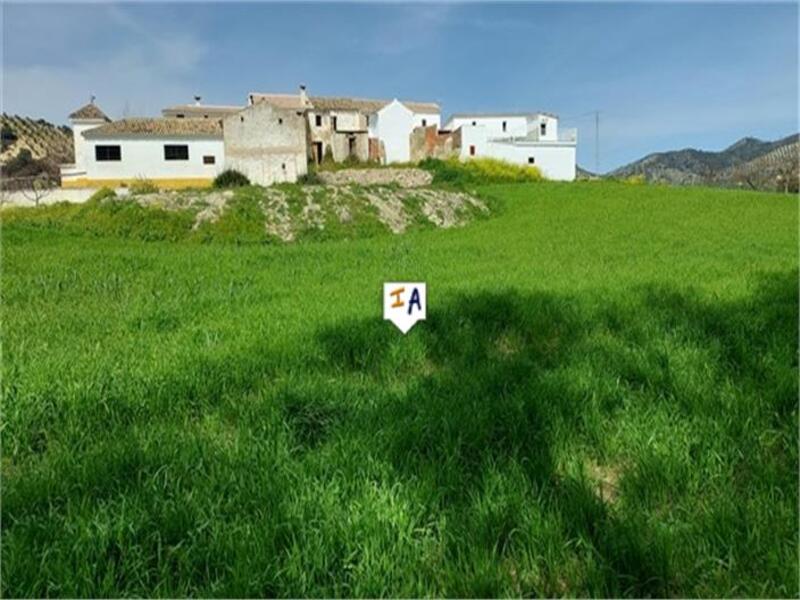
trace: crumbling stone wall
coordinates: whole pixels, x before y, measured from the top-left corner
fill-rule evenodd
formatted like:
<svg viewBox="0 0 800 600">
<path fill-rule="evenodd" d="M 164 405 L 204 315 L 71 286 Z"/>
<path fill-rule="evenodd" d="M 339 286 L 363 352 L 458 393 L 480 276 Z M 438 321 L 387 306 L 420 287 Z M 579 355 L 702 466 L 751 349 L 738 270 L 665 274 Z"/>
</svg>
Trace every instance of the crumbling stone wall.
<svg viewBox="0 0 800 600">
<path fill-rule="evenodd" d="M 306 118 L 302 111 L 287 110 L 279 109 L 267 103 L 258 103 L 223 119 L 223 135 L 225 155 L 225 167 L 237 170 L 246 175 L 253 184 L 268 185 L 280 182 L 296 182 L 297 178 L 307 173 L 308 161 L 307 133 Z"/>
<path fill-rule="evenodd" d="M 451 131 L 441 131 L 435 126 L 415 128 L 410 135 L 411 157 L 412 162 L 417 162 L 426 158 L 432 158 L 445 159 L 454 156 L 458 156 L 461 148 L 461 130 Z"/>
<path fill-rule="evenodd" d="M 432 182 L 432 174 L 425 170 L 414 168 L 383 168 L 365 169 L 345 169 L 337 171 L 323 171 L 318 173 L 319 178 L 325 183 L 331 185 L 344 185 L 355 184 L 364 186 L 377 185 L 386 185 L 395 184 L 402 188 L 408 188 L 426 186 Z"/>
</svg>

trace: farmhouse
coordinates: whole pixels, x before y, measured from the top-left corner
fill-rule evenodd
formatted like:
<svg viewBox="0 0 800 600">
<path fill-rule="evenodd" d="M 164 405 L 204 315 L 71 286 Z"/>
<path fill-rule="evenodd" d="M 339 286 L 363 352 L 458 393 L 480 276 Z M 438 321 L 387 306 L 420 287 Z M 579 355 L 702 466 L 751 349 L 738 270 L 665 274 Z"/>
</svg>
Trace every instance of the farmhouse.
<svg viewBox="0 0 800 600">
<path fill-rule="evenodd" d="M 208 185 L 224 166 L 224 146 L 221 123 L 214 119 L 129 118 L 111 122 L 95 104 L 91 103 L 72 113 L 70 117 L 74 130 L 75 164 L 61 166 L 62 187 L 91 187 L 124 185 L 140 179 L 147 179 L 164 188 L 170 188 Z"/>
<path fill-rule="evenodd" d="M 308 172 L 308 165 L 326 160 L 389 163 L 416 161 L 429 157 L 467 159 L 486 156 L 539 167 L 547 178 L 570 181 L 575 178 L 576 131 L 559 131 L 557 116 L 544 113 L 453 114 L 442 130 L 439 104 L 427 102 L 308 95 L 304 85 L 295 94 L 249 93 L 246 106 L 202 104 L 197 96 L 194 103 L 165 107 L 160 118 L 127 118 L 112 122 L 93 101 L 70 114 L 74 135 L 75 163 L 61 166 L 62 187 L 92 187 L 125 185 L 144 178 L 164 188 L 210 185 L 216 175 L 228 167 L 243 172 L 253 183 L 268 185 L 279 182 L 293 182 Z"/>
<path fill-rule="evenodd" d="M 535 112 L 531 113 L 493 113 L 455 114 L 448 119 L 444 131 L 460 131 L 457 155 L 462 159 L 485 156 L 519 164 L 536 165 L 548 179 L 570 181 L 575 179 L 577 131 L 573 129 L 559 131 L 559 118 L 551 113 Z"/>
<path fill-rule="evenodd" d="M 415 127 L 440 124 L 440 109 L 437 103 L 427 102 L 371 99 L 346 97 L 308 96 L 305 86 L 301 86 L 297 94 L 250 93 L 248 99 L 250 104 L 267 102 L 283 108 L 306 111 L 310 136 L 310 159 L 319 164 L 327 155 L 337 163 L 351 158 L 360 161 L 373 160 L 383 163 L 406 162 L 410 160 L 410 134 Z"/>
</svg>

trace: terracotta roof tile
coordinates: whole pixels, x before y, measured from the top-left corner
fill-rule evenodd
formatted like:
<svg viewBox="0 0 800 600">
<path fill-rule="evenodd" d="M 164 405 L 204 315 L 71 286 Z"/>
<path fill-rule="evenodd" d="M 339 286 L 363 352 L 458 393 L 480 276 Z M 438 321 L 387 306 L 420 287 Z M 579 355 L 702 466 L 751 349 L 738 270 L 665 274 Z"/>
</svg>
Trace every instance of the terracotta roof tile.
<svg viewBox="0 0 800 600">
<path fill-rule="evenodd" d="M 89 120 L 100 120 L 111 121 L 93 102 L 91 102 L 76 110 L 69 115 L 70 119 L 78 120 L 82 119 Z"/>
<path fill-rule="evenodd" d="M 281 108 L 300 110 L 307 108 L 323 111 L 332 110 L 350 110 L 368 113 L 376 112 L 392 102 L 391 100 L 381 99 L 372 99 L 348 97 L 316 96 L 309 97 L 312 106 L 308 107 L 304 106 L 298 94 L 264 94 L 254 93 L 250 95 L 254 103 L 265 101 Z M 432 114 L 441 112 L 438 104 L 430 102 L 403 101 L 399 101 L 412 111 L 417 113 Z"/>
<path fill-rule="evenodd" d="M 90 138 L 103 137 L 113 137 L 121 135 L 146 136 L 204 137 L 222 137 L 222 126 L 220 121 L 216 119 L 147 118 L 128 118 L 106 124 L 89 130 L 84 133 L 84 137 Z"/>
</svg>

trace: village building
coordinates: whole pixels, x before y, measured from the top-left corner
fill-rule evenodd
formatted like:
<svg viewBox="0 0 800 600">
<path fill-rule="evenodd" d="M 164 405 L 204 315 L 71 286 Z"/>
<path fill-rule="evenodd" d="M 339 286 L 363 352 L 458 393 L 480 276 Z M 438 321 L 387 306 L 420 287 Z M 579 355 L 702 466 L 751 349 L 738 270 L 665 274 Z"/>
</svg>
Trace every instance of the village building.
<svg viewBox="0 0 800 600">
<path fill-rule="evenodd" d="M 61 166 L 62 187 L 124 186 L 145 179 L 163 188 L 206 186 L 224 169 L 234 169 L 245 174 L 252 183 L 263 185 L 296 181 L 308 172 L 310 164 L 332 161 L 373 162 L 383 164 L 414 162 L 430 157 L 468 159 L 476 157 L 492 157 L 519 164 L 536 165 L 549 180 L 575 180 L 576 130 L 559 131 L 558 117 L 549 113 L 454 114 L 442 129 L 438 103 L 308 95 L 303 85 L 296 94 L 250 93 L 246 106 L 202 104 L 197 96 L 194 104 L 181 104 L 164 108 L 160 118 L 127 118 L 112 122 L 93 101 L 70 114 L 74 141 L 75 163 Z"/>
<path fill-rule="evenodd" d="M 193 118 L 220 119 L 232 114 L 238 113 L 245 108 L 244 106 L 230 105 L 217 105 L 201 104 L 201 97 L 196 95 L 194 104 L 179 104 L 162 109 L 162 116 L 169 118 Z"/>
<path fill-rule="evenodd" d="M 372 99 L 350 97 L 308 96 L 305 86 L 300 86 L 298 94 L 252 93 L 247 97 L 250 104 L 266 102 L 285 109 L 306 110 L 310 135 L 310 147 L 309 158 L 318 164 L 328 157 L 337 163 L 350 159 L 360 161 L 370 160 L 381 163 L 409 162 L 410 158 L 410 135 L 414 128 L 440 124 L 440 107 L 434 102 L 426 102 Z"/>
<path fill-rule="evenodd" d="M 241 172 L 253 183 L 264 185 L 283 182 L 295 182 L 300 177 L 306 174 L 308 169 L 308 131 L 305 112 L 301 108 L 283 109 L 266 102 L 261 102 L 247 107 L 234 114 L 230 114 L 223 119 L 221 126 L 224 145 L 225 167 Z"/>
<path fill-rule="evenodd" d="M 187 187 L 208 185 L 224 166 L 224 146 L 221 123 L 215 119 L 131 118 L 114 121 L 99 118 L 101 110 L 91 103 L 71 115 L 75 148 L 75 164 L 61 167 L 62 188 L 82 187 L 122 186 L 146 179 L 163 188 Z M 91 122 L 87 122 L 86 115 L 91 113 L 95 115 Z"/>
<path fill-rule="evenodd" d="M 559 118 L 551 113 L 535 112 L 531 113 L 483 113 L 455 114 L 447 120 L 444 131 L 460 131 L 458 157 L 465 160 L 474 157 L 490 157 L 514 163 L 538 167 L 544 176 L 553 180 L 571 181 L 575 179 L 577 134 L 575 129 L 559 130 Z"/>
</svg>

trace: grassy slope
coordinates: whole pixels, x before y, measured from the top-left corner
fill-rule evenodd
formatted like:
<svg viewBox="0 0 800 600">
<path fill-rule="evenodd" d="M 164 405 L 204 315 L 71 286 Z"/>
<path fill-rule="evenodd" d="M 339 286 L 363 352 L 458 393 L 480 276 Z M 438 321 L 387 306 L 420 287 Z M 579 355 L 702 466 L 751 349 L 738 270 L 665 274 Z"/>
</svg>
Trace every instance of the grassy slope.
<svg viewBox="0 0 800 600">
<path fill-rule="evenodd" d="M 404 236 L 282 246 L 196 245 L 83 238 L 7 226 L 4 231 L 3 596 L 17 595 L 461 595 L 797 595 L 797 202 L 793 197 L 722 191 L 587 184 L 495 187 L 491 192 L 506 199 L 503 214 L 461 230 L 414 232 Z M 380 289 L 384 279 L 428 282 L 428 320 L 403 337 L 380 317 Z"/>
</svg>

